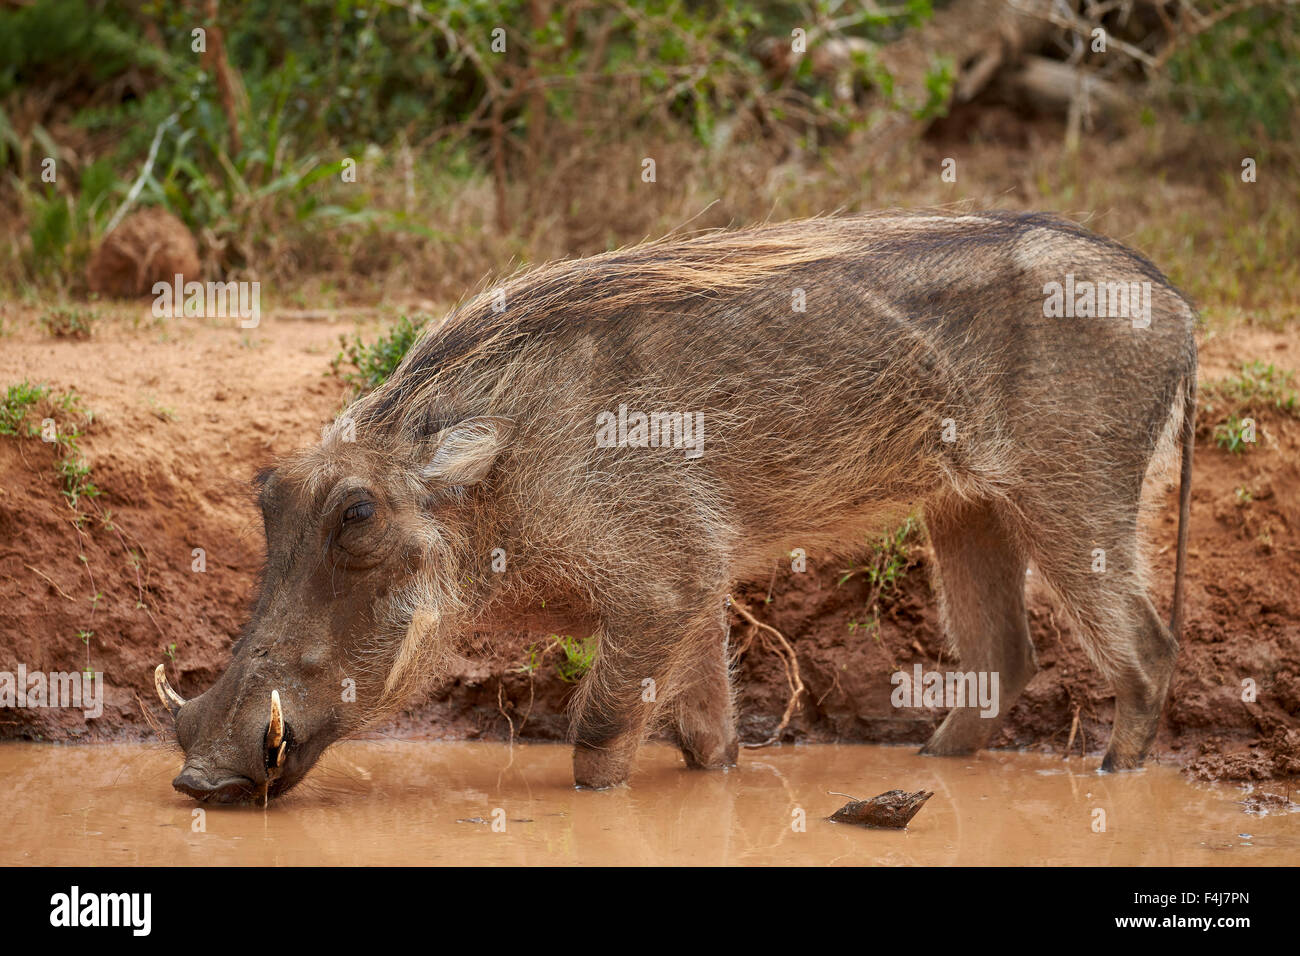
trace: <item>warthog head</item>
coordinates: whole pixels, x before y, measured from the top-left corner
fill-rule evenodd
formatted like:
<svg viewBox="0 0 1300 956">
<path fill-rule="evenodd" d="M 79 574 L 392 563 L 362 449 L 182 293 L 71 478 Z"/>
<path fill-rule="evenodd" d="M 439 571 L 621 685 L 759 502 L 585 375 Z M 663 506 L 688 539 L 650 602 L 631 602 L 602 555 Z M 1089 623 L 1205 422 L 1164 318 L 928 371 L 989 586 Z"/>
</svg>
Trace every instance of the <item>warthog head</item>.
<svg viewBox="0 0 1300 956">
<path fill-rule="evenodd" d="M 259 595 L 227 670 L 207 692 L 187 702 L 171 689 L 160 664 L 155 676 L 159 696 L 172 714 L 186 760 L 174 788 L 197 799 L 218 803 L 256 802 L 283 794 L 301 780 L 329 744 L 363 728 L 396 706 L 444 661 L 452 646 L 447 634 L 464 605 L 468 542 L 479 509 L 480 483 L 491 472 L 513 426 L 505 419 L 477 416 L 443 428 L 426 441 L 380 444 L 344 440 L 337 424 L 321 444 L 258 476 L 267 550 Z"/>
</svg>

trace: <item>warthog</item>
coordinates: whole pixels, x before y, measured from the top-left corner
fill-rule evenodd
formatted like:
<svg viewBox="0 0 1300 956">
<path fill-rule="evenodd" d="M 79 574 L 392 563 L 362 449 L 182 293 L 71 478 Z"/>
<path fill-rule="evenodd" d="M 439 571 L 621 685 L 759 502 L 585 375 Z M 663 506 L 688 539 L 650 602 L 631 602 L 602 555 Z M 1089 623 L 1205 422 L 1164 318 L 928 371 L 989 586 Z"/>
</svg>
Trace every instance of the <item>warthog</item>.
<svg viewBox="0 0 1300 956">
<path fill-rule="evenodd" d="M 623 783 L 656 716 L 669 723 L 689 767 L 720 768 L 735 763 L 738 746 L 728 668 L 726 595 L 733 582 L 764 576 L 794 549 L 843 555 L 892 518 L 920 508 L 933 547 L 944 626 L 965 669 L 998 673 L 1005 715 L 1036 669 L 1023 596 L 1029 561 L 1072 616 L 1082 643 L 1116 692 L 1115 723 L 1103 769 L 1137 768 L 1152 742 L 1177 655 L 1187 538 L 1196 372 L 1193 308 L 1144 257 L 1068 222 L 1038 213 L 824 218 L 654 243 L 527 271 L 473 300 L 421 337 L 386 384 L 353 403 L 320 442 L 258 477 L 268 550 L 259 595 L 227 671 L 204 695 L 185 703 L 157 676 L 186 758 L 176 789 L 222 803 L 278 796 L 298 782 L 330 743 L 370 725 L 448 669 L 462 638 L 495 626 L 553 625 L 557 618 L 598 637 L 598 656 L 571 703 L 575 781 L 595 789 Z M 1137 537 L 1143 479 L 1158 450 L 1182 440 L 1182 479 L 1172 625 L 1164 625 L 1146 592 Z M 1081 300 L 1068 319 L 1044 302 L 1069 274 L 1072 285 L 1125 282 L 1150 291 L 1150 322 L 1101 317 Z M 997 724 L 971 705 L 951 709 L 923 752 L 964 755 L 986 744 Z M 649 440 L 637 414 L 692 425 L 691 443 Z"/>
</svg>

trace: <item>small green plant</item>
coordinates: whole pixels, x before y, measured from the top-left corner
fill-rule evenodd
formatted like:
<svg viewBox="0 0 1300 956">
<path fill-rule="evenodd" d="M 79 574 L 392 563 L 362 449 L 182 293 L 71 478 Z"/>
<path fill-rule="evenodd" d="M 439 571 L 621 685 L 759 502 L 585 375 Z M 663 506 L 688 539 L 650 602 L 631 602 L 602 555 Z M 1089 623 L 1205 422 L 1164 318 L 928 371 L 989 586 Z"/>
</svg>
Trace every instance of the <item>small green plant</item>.
<svg viewBox="0 0 1300 956">
<path fill-rule="evenodd" d="M 3 403 L 0 403 L 0 435 L 18 436 L 35 434 L 35 431 L 21 431 L 29 411 L 49 394 L 49 388 L 43 385 L 33 385 L 25 381 L 8 387 Z"/>
<path fill-rule="evenodd" d="M 844 572 L 836 584 L 842 585 L 855 576 L 864 574 L 874 590 L 883 591 L 892 590 L 905 575 L 912 563 L 912 542 L 917 530 L 917 519 L 910 515 L 898 528 L 882 535 L 872 542 L 869 562 L 859 567 L 853 567 Z"/>
<path fill-rule="evenodd" d="M 91 337 L 93 329 L 99 318 L 99 313 L 92 309 L 85 309 L 73 306 L 56 306 L 43 314 L 39 321 L 48 334 L 55 337 L 85 340 Z"/>
<path fill-rule="evenodd" d="M 346 382 L 353 386 L 355 394 L 360 395 L 372 390 L 388 379 L 419 336 L 424 326 L 424 320 L 415 322 L 403 314 L 389 332 L 368 345 L 358 335 L 349 340 L 347 336 L 340 336 L 341 350 L 331 362 L 331 369 Z"/>
<path fill-rule="evenodd" d="M 1300 418 L 1300 397 L 1295 388 L 1295 372 L 1259 360 L 1241 363 L 1239 374 L 1218 380 L 1210 384 L 1207 389 L 1211 397 L 1236 405 L 1239 411 L 1243 407 L 1258 411 L 1264 407 L 1269 407 Z"/>
<path fill-rule="evenodd" d="M 90 468 L 83 458 L 78 456 L 75 441 L 69 436 L 67 443 L 71 450 L 69 455 L 61 459 L 56 467 L 64 482 L 63 493 L 68 500 L 75 511 L 81 499 L 95 497 L 100 494 L 99 488 L 90 481 Z"/>
<path fill-rule="evenodd" d="M 1215 426 L 1214 433 L 1214 440 L 1219 447 L 1233 454 L 1239 454 L 1244 452 L 1247 446 L 1254 443 L 1247 440 L 1246 435 L 1250 427 L 1235 415 L 1229 417 L 1226 421 Z"/>
<path fill-rule="evenodd" d="M 175 411 L 172 407 L 160 404 L 154 396 L 146 396 L 146 402 L 152 415 L 161 421 L 170 422 L 175 420 Z"/>
<path fill-rule="evenodd" d="M 575 683 L 589 671 L 595 659 L 597 642 L 594 636 L 578 640 L 566 635 L 561 637 L 552 634 L 552 639 L 558 644 L 564 656 L 557 664 L 557 671 L 561 679 L 567 683 Z"/>
<path fill-rule="evenodd" d="M 527 647 L 525 660 L 515 667 L 514 671 L 531 677 L 540 672 L 548 655 L 557 649 L 561 654 L 561 658 L 556 664 L 556 673 L 565 683 L 576 683 L 589 671 L 595 659 L 598 640 L 593 636 L 579 640 L 567 635 L 563 636 L 552 634 L 543 647 L 535 643 Z"/>
<path fill-rule="evenodd" d="M 529 645 L 526 651 L 526 659 L 515 668 L 517 673 L 532 675 L 537 673 L 541 666 L 545 652 L 538 649 L 538 645 L 535 643 Z"/>
<path fill-rule="evenodd" d="M 90 645 L 91 639 L 94 635 L 94 631 L 82 628 L 78 631 L 76 637 L 86 646 L 86 657 L 87 663 L 81 670 L 87 677 L 91 677 L 94 672 L 91 663 L 91 654 Z"/>
<path fill-rule="evenodd" d="M 170 661 L 175 662 L 177 646 L 175 643 L 170 643 L 167 647 L 164 653 L 165 655 Z"/>
<path fill-rule="evenodd" d="M 855 619 L 850 620 L 848 624 L 848 629 L 851 635 L 860 628 L 864 629 L 872 638 L 877 643 L 881 643 L 880 630 L 880 619 L 878 609 L 873 609 L 870 619 L 866 621 L 859 621 Z"/>
<path fill-rule="evenodd" d="M 904 578 L 914 563 L 913 542 L 918 532 L 919 522 L 915 516 L 909 516 L 898 527 L 877 537 L 871 544 L 868 560 L 859 567 L 852 567 L 843 573 L 836 585 L 842 585 L 857 575 L 864 576 L 870 586 L 865 604 L 868 620 L 851 619 L 848 626 L 851 634 L 861 628 L 867 631 L 876 643 L 881 643 L 881 600 L 896 591 L 898 583 Z"/>
<path fill-rule="evenodd" d="M 83 498 L 95 497 L 101 492 L 90 480 L 90 468 L 83 457 L 79 444 L 82 433 L 76 422 L 87 424 L 93 422 L 93 414 L 82 406 L 80 396 L 74 391 L 55 395 L 46 385 L 23 382 L 8 386 L 4 400 L 0 404 L 0 434 L 16 437 L 41 437 L 59 448 L 61 455 L 55 467 L 63 482 L 63 492 L 75 512 Z M 39 404 L 47 414 L 43 419 L 32 413 Z M 54 423 L 53 434 L 44 433 L 46 420 Z"/>
</svg>

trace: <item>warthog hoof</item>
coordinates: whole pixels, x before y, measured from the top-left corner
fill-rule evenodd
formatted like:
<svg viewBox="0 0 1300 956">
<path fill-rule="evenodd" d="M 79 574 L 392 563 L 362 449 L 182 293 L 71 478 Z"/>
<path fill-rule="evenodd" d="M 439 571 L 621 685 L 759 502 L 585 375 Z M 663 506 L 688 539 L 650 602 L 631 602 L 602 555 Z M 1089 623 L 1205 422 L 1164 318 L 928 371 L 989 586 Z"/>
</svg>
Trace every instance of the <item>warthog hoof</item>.
<svg viewBox="0 0 1300 956">
<path fill-rule="evenodd" d="M 1107 752 L 1099 769 L 1103 773 L 1107 773 L 1138 770 L 1142 769 L 1145 755 L 1123 755 Z"/>
<path fill-rule="evenodd" d="M 687 769 L 716 770 L 733 767 L 738 763 L 739 739 L 734 737 L 724 744 L 718 743 L 706 748 L 682 745 L 681 750 Z"/>
<path fill-rule="evenodd" d="M 602 790 L 625 785 L 630 773 L 630 761 L 613 751 L 592 748 L 580 745 L 574 748 L 573 761 L 575 785 L 581 788 Z"/>
</svg>

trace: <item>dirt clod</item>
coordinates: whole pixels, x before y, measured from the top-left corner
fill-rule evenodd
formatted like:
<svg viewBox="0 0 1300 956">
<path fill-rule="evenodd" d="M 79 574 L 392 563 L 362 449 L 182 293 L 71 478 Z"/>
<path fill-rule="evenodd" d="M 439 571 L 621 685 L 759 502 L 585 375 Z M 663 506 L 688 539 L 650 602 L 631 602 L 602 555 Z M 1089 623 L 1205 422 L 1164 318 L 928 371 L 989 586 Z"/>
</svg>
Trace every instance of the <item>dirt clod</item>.
<svg viewBox="0 0 1300 956">
<path fill-rule="evenodd" d="M 934 794 L 929 791 L 906 792 L 901 790 L 891 790 L 864 801 L 851 801 L 833 814 L 830 818 L 833 822 L 849 823 L 869 827 L 903 829 L 921 808 Z"/>
<path fill-rule="evenodd" d="M 123 298 L 132 298 L 149 294 L 157 281 L 173 283 L 177 274 L 185 281 L 200 279 L 200 264 L 195 240 L 182 221 L 164 209 L 154 207 L 138 211 L 126 217 L 103 241 L 92 257 L 87 269 L 87 281 L 91 290 L 100 294 Z"/>
<path fill-rule="evenodd" d="M 1285 794 L 1270 792 L 1256 792 L 1250 794 L 1239 802 L 1247 813 L 1262 814 L 1280 812 L 1293 812 L 1300 808 L 1290 792 Z"/>
</svg>

